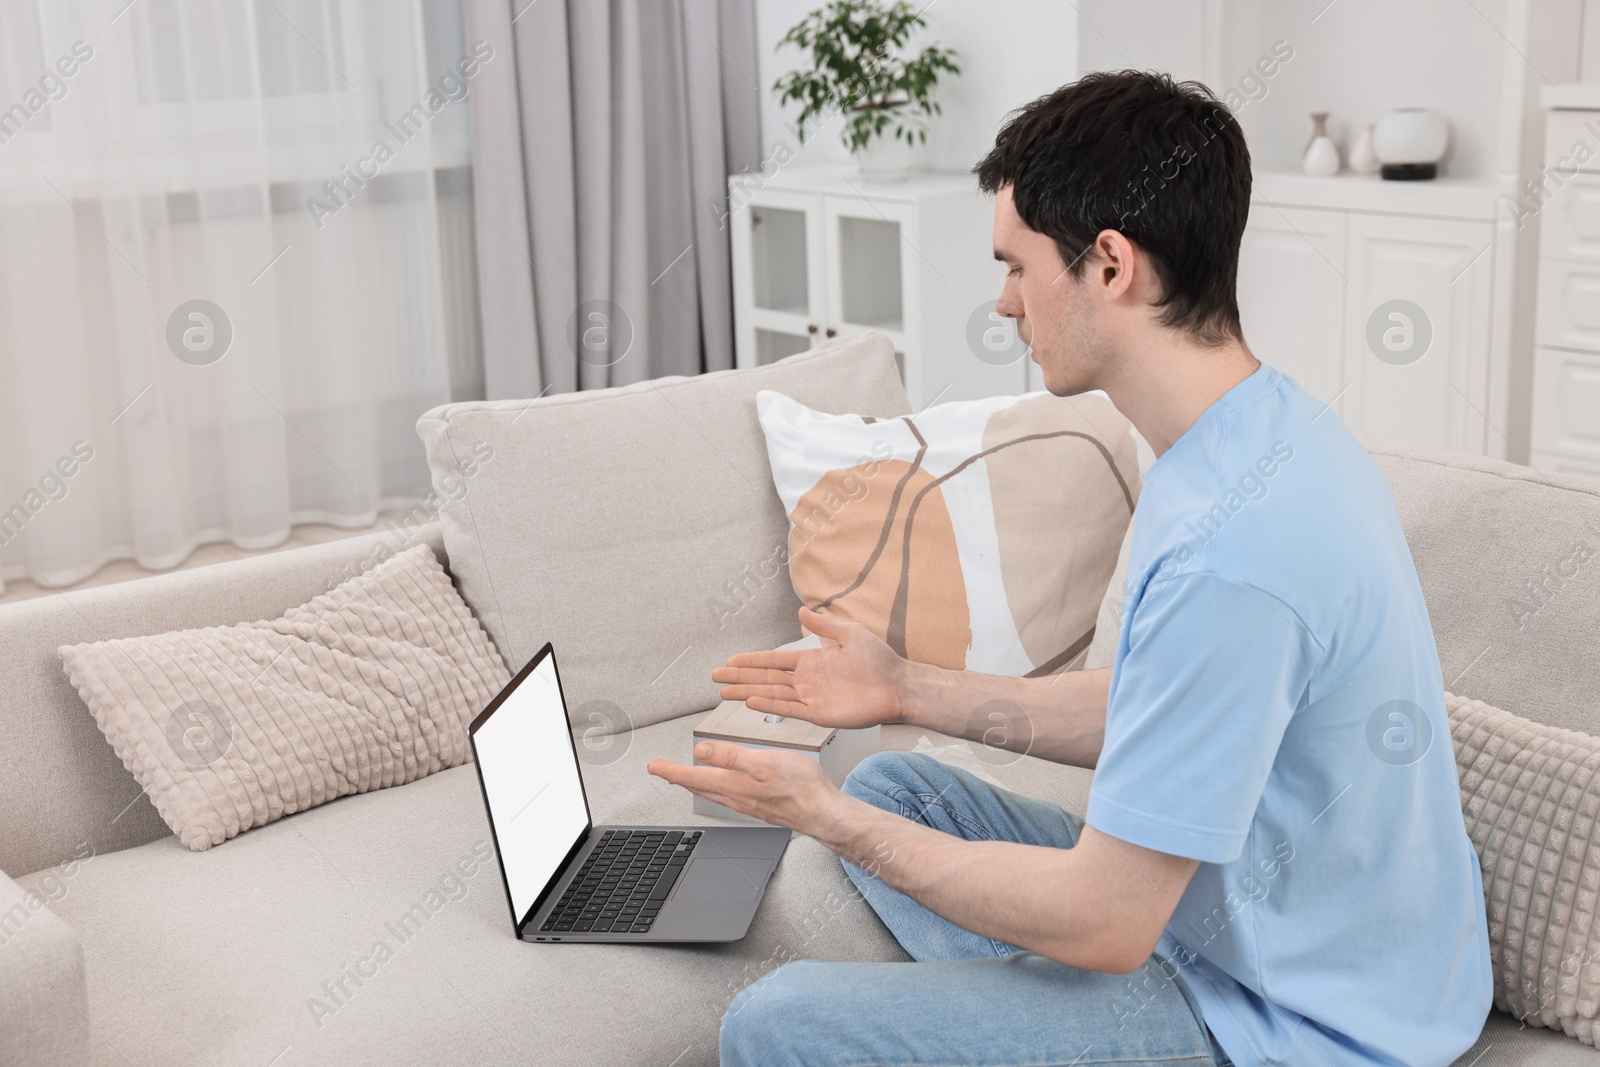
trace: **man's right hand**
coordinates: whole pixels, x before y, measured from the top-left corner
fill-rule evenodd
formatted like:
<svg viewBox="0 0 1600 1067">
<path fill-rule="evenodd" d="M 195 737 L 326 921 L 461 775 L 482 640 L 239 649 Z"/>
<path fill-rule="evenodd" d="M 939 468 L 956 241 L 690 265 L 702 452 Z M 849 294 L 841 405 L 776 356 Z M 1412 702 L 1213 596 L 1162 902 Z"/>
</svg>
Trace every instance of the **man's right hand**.
<svg viewBox="0 0 1600 1067">
<path fill-rule="evenodd" d="M 823 638 L 823 646 L 817 649 L 760 651 L 732 656 L 725 667 L 713 669 L 712 679 L 722 684 L 722 698 L 742 701 L 754 711 L 796 717 L 824 727 L 863 728 L 904 718 L 903 692 L 907 662 L 861 623 L 835 619 L 802 606 L 799 615 L 802 628 Z"/>
</svg>

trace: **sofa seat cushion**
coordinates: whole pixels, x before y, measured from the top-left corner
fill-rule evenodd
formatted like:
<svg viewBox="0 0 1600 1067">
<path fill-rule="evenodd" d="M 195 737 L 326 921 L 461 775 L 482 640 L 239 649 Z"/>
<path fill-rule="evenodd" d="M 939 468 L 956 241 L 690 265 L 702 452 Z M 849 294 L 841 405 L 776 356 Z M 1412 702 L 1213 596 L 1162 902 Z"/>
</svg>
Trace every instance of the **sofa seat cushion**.
<svg viewBox="0 0 1600 1067">
<path fill-rule="evenodd" d="M 173 838 L 94 858 L 80 867 L 50 907 L 74 929 L 84 946 L 96 1061 L 290 1067 L 305 1065 L 478 1065 L 488 1062 L 593 1067 L 645 1063 L 691 1067 L 715 1065 L 720 1018 L 735 992 L 791 959 L 903 961 L 907 958 L 845 877 L 837 860 L 811 838 L 794 836 L 746 939 L 735 944 L 699 946 L 528 945 L 514 940 L 499 874 L 487 855 L 488 832 L 474 769 L 464 765 L 403 786 L 347 797 L 243 835 L 224 848 L 193 854 Z M 644 773 L 653 756 L 686 757 L 697 713 L 634 731 L 606 749 L 585 750 L 585 777 L 596 822 L 718 823 L 692 813 L 690 795 Z M 1556 1033 L 1527 1029 L 1499 1013 L 1466 1062 L 1493 1046 L 1479 1065 L 1595 1063 L 1595 1051 Z M 1024 756 L 985 749 L 982 767 L 1005 786 L 1083 812 L 1091 775 Z M 884 748 L 909 750 L 924 736 L 943 746 L 951 737 L 896 724 L 883 729 Z M 36 890 L 37 874 L 18 881 Z"/>
<path fill-rule="evenodd" d="M 407 785 L 343 798 L 272 823 L 207 852 L 190 852 L 173 836 L 82 864 L 50 907 L 75 930 L 84 947 L 97 1062 L 237 1064 L 243 1067 L 362 1064 L 715 1064 L 719 1019 L 735 992 L 789 959 L 902 960 L 907 958 L 848 881 L 835 857 L 809 838 L 794 836 L 748 936 L 736 944 L 701 946 L 529 945 L 515 941 L 473 766 L 451 768 Z M 691 795 L 646 774 L 644 765 L 657 754 L 687 761 L 698 712 L 623 735 L 607 748 L 579 747 L 596 822 L 717 823 L 691 812 Z M 1081 808 L 1089 775 L 1000 752 L 990 770 L 1005 783 Z M 888 727 L 885 747 L 910 749 L 925 731 Z"/>
</svg>

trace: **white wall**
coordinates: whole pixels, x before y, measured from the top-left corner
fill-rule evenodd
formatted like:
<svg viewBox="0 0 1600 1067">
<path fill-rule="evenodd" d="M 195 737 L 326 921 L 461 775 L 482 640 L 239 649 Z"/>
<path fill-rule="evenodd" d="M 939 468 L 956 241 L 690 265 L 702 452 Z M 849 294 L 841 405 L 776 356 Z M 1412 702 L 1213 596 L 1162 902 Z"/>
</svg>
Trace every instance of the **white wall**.
<svg viewBox="0 0 1600 1067">
<path fill-rule="evenodd" d="M 1265 86 L 1265 93 L 1239 109 L 1238 116 L 1258 165 L 1272 169 L 1295 169 L 1311 130 L 1310 113 L 1330 112 L 1329 130 L 1346 151 L 1364 122 L 1375 122 L 1394 107 L 1431 106 L 1451 119 L 1453 137 L 1442 171 L 1450 177 L 1489 178 L 1496 174 L 1501 80 L 1503 0 L 1193 0 L 1079 0 L 1084 22 L 1081 50 L 1083 70 L 1129 67 L 1165 69 L 1178 77 L 1203 80 L 1221 95 L 1234 88 L 1276 41 L 1287 41 L 1295 55 Z M 1213 36 L 1219 43 L 1207 68 L 1206 44 Z M 1599 17 L 1600 0 L 1586 0 Z"/>
<path fill-rule="evenodd" d="M 1061 0 L 1005 0 L 1004 4 L 981 0 L 940 0 L 926 10 L 927 29 L 910 43 L 916 49 L 933 42 L 956 50 L 962 74 L 942 76 L 936 98 L 943 107 L 918 155 L 921 167 L 941 171 L 966 171 L 988 150 L 1006 112 L 1075 78 L 1077 66 L 1077 17 L 1072 5 Z M 765 160 L 779 140 L 787 143 L 794 152 L 793 166 L 848 162 L 849 156 L 841 140 L 843 121 L 837 117 L 802 147 L 791 128 L 800 110 L 796 104 L 779 109 L 771 86 L 782 75 L 810 58 L 792 46 L 773 51 L 784 34 L 823 0 L 757 0 L 758 84 L 762 93 L 762 140 Z"/>
</svg>

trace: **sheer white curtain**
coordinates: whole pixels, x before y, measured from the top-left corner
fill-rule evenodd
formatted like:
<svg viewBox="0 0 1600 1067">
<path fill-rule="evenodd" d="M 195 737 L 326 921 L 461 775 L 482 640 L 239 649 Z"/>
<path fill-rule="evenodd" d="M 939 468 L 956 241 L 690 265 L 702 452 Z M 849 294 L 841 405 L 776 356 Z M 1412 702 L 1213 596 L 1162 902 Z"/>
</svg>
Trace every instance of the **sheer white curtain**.
<svg viewBox="0 0 1600 1067">
<path fill-rule="evenodd" d="M 463 38 L 459 0 L 0 0 L 0 577 L 70 584 L 116 557 L 165 568 L 207 540 L 268 547 L 299 522 L 372 523 L 381 509 L 423 499 L 430 486 L 413 422 L 430 405 L 481 395 L 466 96 L 493 55 Z"/>
</svg>

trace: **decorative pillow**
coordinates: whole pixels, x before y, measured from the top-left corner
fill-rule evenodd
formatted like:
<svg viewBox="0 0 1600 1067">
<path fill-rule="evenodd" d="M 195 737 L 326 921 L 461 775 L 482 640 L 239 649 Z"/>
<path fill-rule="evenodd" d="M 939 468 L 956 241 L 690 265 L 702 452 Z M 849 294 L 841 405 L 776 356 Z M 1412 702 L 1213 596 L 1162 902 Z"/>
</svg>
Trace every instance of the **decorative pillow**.
<svg viewBox="0 0 1600 1067">
<path fill-rule="evenodd" d="M 183 844 L 198 852 L 243 832 L 342 796 L 405 783 L 469 760 L 468 724 L 510 679 L 506 666 L 427 545 L 418 544 L 277 619 L 59 647 L 64 668 L 111 745 Z"/>
<path fill-rule="evenodd" d="M 1094 633 L 1096 616 L 1141 486 L 1130 422 L 1101 394 L 1064 398 L 1038 393 L 950 403 L 893 419 L 821 414 L 778 392 L 763 390 L 755 397 L 776 489 L 791 522 L 787 559 L 795 592 L 806 605 L 861 622 L 909 659 L 1000 675 L 1044 675 L 1078 667 Z"/>
<path fill-rule="evenodd" d="M 1596 1020 L 1600 1013 L 1600 924 L 1595 920 L 1600 886 L 1600 738 L 1530 721 L 1479 701 L 1446 694 L 1467 830 L 1480 860 L 1485 893 L 1496 1006 L 1533 1025 L 1559 1029 L 1589 1045 L 1596 1044 Z"/>
</svg>

